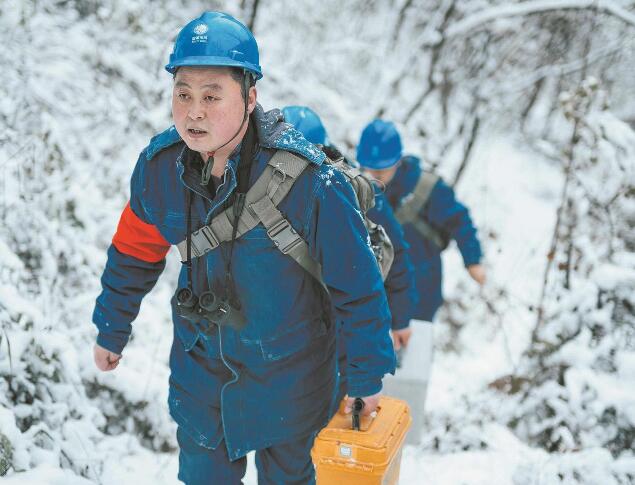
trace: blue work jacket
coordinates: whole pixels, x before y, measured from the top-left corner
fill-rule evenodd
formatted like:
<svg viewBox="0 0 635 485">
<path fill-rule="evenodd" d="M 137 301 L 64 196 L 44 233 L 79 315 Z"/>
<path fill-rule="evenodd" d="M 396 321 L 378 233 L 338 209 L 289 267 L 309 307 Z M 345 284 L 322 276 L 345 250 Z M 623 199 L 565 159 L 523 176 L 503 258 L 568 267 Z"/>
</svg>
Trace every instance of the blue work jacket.
<svg viewBox="0 0 635 485">
<path fill-rule="evenodd" d="M 347 353 L 348 393 L 353 396 L 366 396 L 379 392 L 383 375 L 394 371 L 395 360 L 389 333 L 391 318 L 378 265 L 368 244 L 368 234 L 359 215 L 354 191 L 343 175 L 325 163 L 323 154 L 283 121 L 279 109 L 264 113 L 259 105 L 252 115 L 258 136 L 249 185 L 257 179 L 276 150 L 287 150 L 311 162 L 278 208 L 307 243 L 312 257 L 322 265 L 322 276 L 329 293 L 295 261 L 279 251 L 260 224 L 235 241 L 232 254 L 232 277 L 248 325 L 239 332 L 228 326 L 214 327 L 210 334 L 202 334 L 200 326 L 178 316 L 173 309 L 174 337 L 170 359 L 170 382 L 169 405 L 172 417 L 199 445 L 214 449 L 224 440 L 231 460 L 239 458 L 249 451 L 293 440 L 319 430 L 328 421 L 335 382 L 335 318 L 341 322 Z M 129 208 L 138 219 L 137 226 L 155 228 L 168 245 L 178 244 L 186 235 L 186 189 L 191 193 L 193 231 L 201 227 L 226 207 L 237 185 L 236 177 L 240 146 L 230 155 L 222 181 L 214 195 L 200 184 L 200 174 L 184 162 L 185 145 L 173 126 L 153 139 L 142 152 L 132 175 Z M 145 261 L 122 251 L 127 245 L 111 245 L 93 318 L 99 331 L 97 343 L 119 354 L 126 344 L 142 298 L 153 287 L 166 261 Z M 198 294 L 210 289 L 218 295 L 226 294 L 225 263 L 230 254 L 228 242 L 193 261 L 193 291 Z M 187 286 L 187 273 L 183 267 L 177 284 Z M 137 229 L 125 232 L 134 239 Z"/>
<path fill-rule="evenodd" d="M 481 262 L 482 253 L 476 230 L 466 206 L 457 200 L 453 189 L 440 178 L 433 188 L 428 200 L 418 215 L 448 240 L 455 239 L 466 267 Z M 409 253 L 415 268 L 415 284 L 419 299 L 413 318 L 428 321 L 432 321 L 436 312 L 443 302 L 441 248 L 418 232 L 412 224 L 405 224 L 403 229 L 409 246 Z M 404 156 L 392 180 L 387 184 L 385 196 L 395 211 L 414 190 L 422 173 L 420 159 L 413 156 Z"/>
</svg>

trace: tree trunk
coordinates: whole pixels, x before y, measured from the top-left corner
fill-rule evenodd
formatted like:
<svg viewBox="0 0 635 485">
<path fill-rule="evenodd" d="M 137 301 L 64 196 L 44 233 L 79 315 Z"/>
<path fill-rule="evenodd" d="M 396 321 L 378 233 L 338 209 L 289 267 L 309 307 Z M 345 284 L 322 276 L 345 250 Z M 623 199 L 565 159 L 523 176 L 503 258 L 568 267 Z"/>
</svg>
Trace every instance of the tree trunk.
<svg viewBox="0 0 635 485">
<path fill-rule="evenodd" d="M 248 24 L 248 28 L 254 33 L 254 29 L 257 13 L 257 12 L 259 5 L 259 0 L 254 0 L 250 17 Z"/>
</svg>

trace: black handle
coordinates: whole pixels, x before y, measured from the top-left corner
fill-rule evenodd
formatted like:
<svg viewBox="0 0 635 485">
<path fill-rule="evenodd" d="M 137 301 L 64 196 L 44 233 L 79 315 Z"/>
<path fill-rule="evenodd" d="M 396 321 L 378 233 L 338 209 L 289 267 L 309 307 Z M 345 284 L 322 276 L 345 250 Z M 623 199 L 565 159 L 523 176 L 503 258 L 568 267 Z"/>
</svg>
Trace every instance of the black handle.
<svg viewBox="0 0 635 485">
<path fill-rule="evenodd" d="M 360 431 L 360 414 L 364 407 L 365 403 L 362 398 L 357 397 L 354 401 L 352 411 L 352 426 L 353 430 Z"/>
</svg>

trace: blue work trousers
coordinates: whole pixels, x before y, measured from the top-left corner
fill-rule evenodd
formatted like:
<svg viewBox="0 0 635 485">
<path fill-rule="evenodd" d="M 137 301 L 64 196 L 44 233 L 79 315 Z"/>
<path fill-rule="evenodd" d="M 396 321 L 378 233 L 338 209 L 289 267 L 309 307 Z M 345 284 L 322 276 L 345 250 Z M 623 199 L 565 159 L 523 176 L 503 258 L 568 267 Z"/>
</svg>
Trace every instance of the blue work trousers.
<svg viewBox="0 0 635 485">
<path fill-rule="evenodd" d="M 243 484 L 242 480 L 246 471 L 247 459 L 244 457 L 230 462 L 224 441 L 214 450 L 200 446 L 194 441 L 179 427 L 177 431 L 177 439 L 180 449 L 178 478 L 187 485 L 236 485 Z M 256 451 L 256 464 L 259 485 L 315 485 L 315 471 L 309 454 L 316 434 L 312 434 L 308 437 Z"/>
</svg>

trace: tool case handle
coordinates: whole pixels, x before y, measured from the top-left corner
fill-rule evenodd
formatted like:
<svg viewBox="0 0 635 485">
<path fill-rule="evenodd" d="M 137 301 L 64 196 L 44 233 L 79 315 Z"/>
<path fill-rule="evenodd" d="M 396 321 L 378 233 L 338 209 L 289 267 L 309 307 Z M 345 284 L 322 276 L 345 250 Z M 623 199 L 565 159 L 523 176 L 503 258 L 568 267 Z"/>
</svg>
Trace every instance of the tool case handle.
<svg viewBox="0 0 635 485">
<path fill-rule="evenodd" d="M 360 415 L 365 405 L 365 403 L 362 398 L 357 397 L 354 401 L 352 409 L 352 429 L 359 431 L 360 429 Z"/>
</svg>

